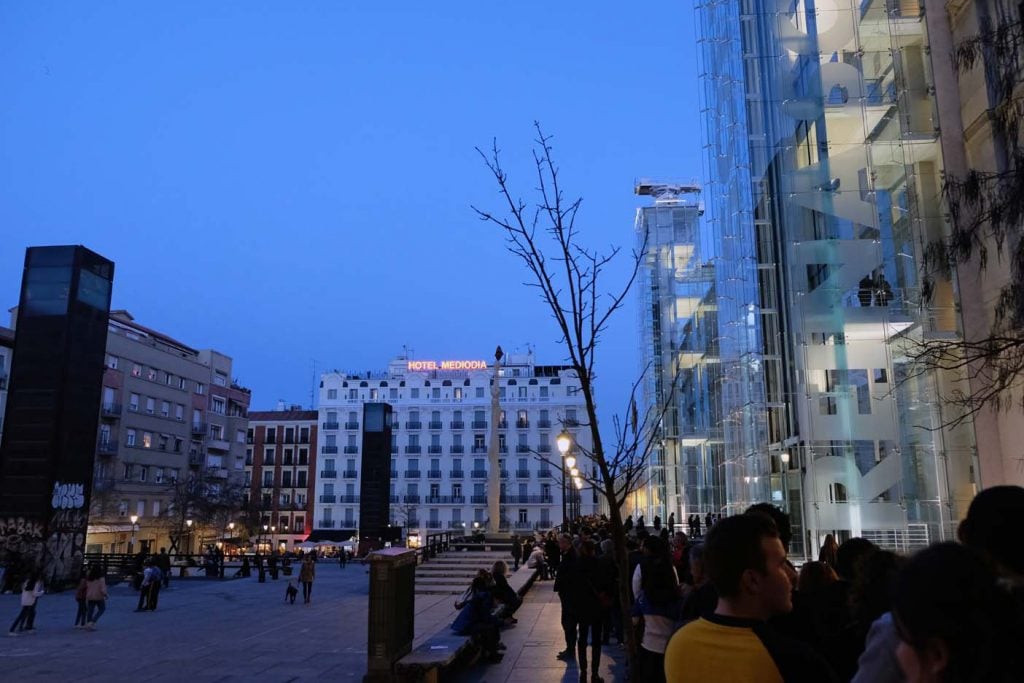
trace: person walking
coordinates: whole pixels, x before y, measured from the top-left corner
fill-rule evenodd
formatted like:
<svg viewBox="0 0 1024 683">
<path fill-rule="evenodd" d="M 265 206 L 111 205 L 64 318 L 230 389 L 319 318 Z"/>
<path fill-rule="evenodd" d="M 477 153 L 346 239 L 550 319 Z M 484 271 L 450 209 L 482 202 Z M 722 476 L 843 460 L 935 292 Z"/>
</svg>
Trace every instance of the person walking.
<svg viewBox="0 0 1024 683">
<path fill-rule="evenodd" d="M 513 571 L 517 571 L 520 562 L 523 556 L 523 548 L 522 543 L 518 535 L 513 535 L 512 542 L 511 555 L 513 559 Z"/>
<path fill-rule="evenodd" d="M 577 560 L 577 556 L 572 544 L 571 537 L 567 534 L 561 534 L 558 539 L 558 544 L 561 551 L 560 561 L 553 588 L 559 596 L 561 609 L 561 621 L 566 647 L 556 655 L 558 659 L 569 660 L 573 659 L 577 641 L 578 620 L 574 610 L 576 601 L 572 598 L 575 588 L 573 583 Z"/>
<path fill-rule="evenodd" d="M 96 564 L 90 569 L 86 589 L 86 596 L 88 608 L 86 627 L 89 630 L 95 630 L 97 621 L 104 612 L 106 608 L 105 604 L 108 597 L 107 588 L 101 565 Z"/>
<path fill-rule="evenodd" d="M 588 659 L 587 654 L 588 634 L 591 648 L 589 683 L 604 683 L 599 673 L 602 645 L 602 627 L 605 620 L 605 613 L 611 606 L 611 583 L 607 565 L 600 563 L 596 556 L 596 544 L 590 539 L 581 542 L 577 560 L 569 578 L 571 582 L 570 597 L 571 608 L 578 624 L 577 653 L 580 683 L 588 683 Z"/>
<path fill-rule="evenodd" d="M 151 596 L 154 588 L 153 583 L 154 578 L 159 575 L 159 570 L 154 571 L 155 567 L 151 558 L 147 558 L 144 563 L 141 578 L 139 597 L 137 605 L 136 612 L 141 612 L 150 609 L 150 604 L 155 610 L 155 601 Z"/>
<path fill-rule="evenodd" d="M 85 628 L 87 621 L 87 603 L 86 592 L 88 580 L 86 569 L 81 572 L 80 580 L 76 590 L 75 598 L 77 605 L 77 611 L 74 626 L 75 629 Z"/>
<path fill-rule="evenodd" d="M 26 633 L 35 633 L 34 622 L 38 598 L 45 594 L 45 587 L 42 580 L 36 572 L 31 572 L 22 585 L 21 598 L 21 610 L 9 630 L 9 636 L 16 636 Z"/>
<path fill-rule="evenodd" d="M 347 559 L 348 561 L 347 553 L 347 549 L 343 547 L 340 549 L 339 560 L 339 564 L 340 568 L 345 569 L 347 565 Z"/>
<path fill-rule="evenodd" d="M 154 559 L 154 563 L 160 570 L 162 577 L 162 587 L 165 589 L 169 588 L 169 582 L 171 571 L 171 561 L 169 556 L 165 547 L 161 547 L 159 553 Z"/>
<path fill-rule="evenodd" d="M 313 561 L 312 556 L 307 554 L 304 558 L 299 573 L 299 580 L 302 585 L 303 591 L 304 604 L 310 604 L 311 598 L 312 585 L 315 577 L 315 565 Z"/>
</svg>

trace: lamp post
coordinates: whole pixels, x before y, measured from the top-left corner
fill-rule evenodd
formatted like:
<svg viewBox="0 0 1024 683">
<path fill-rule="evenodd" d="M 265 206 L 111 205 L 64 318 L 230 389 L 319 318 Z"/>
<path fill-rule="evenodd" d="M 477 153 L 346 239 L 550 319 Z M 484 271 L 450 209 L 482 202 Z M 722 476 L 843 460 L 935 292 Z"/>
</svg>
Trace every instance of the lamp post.
<svg viewBox="0 0 1024 683">
<path fill-rule="evenodd" d="M 575 465 L 575 458 L 569 454 L 572 443 L 572 436 L 564 428 L 556 438 L 556 445 L 561 456 L 562 492 L 563 532 L 568 532 L 568 523 L 567 502 L 566 498 L 567 494 L 566 469 Z"/>
<path fill-rule="evenodd" d="M 136 531 L 136 527 L 139 517 L 134 514 L 130 516 L 130 519 L 132 526 L 131 538 L 129 544 L 129 554 L 133 554 L 134 550 Z"/>
<path fill-rule="evenodd" d="M 276 526 L 271 526 L 271 530 L 270 549 L 272 553 L 277 550 L 275 543 Z"/>
<path fill-rule="evenodd" d="M 191 555 L 192 543 L 191 539 L 192 537 L 192 531 L 193 519 L 187 519 L 186 522 L 188 537 L 186 552 L 187 555 Z"/>
<path fill-rule="evenodd" d="M 263 545 L 267 536 L 269 529 L 269 525 L 264 523 L 263 528 L 263 535 L 261 536 L 260 543 L 260 544 L 261 549 Z"/>
</svg>

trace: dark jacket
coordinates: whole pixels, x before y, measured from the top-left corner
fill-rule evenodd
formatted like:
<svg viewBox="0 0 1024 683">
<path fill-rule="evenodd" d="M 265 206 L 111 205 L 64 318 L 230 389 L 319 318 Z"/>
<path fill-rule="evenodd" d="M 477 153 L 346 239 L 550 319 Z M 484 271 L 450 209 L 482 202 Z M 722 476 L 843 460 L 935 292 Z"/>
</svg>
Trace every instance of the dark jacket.
<svg viewBox="0 0 1024 683">
<path fill-rule="evenodd" d="M 490 624 L 496 624 L 497 620 L 491 615 L 494 606 L 491 594 L 485 591 L 475 591 L 459 612 L 451 627 L 454 632 L 459 635 L 470 635 L 474 633 L 481 627 Z"/>
<path fill-rule="evenodd" d="M 565 571 L 566 564 L 564 559 L 559 574 L 559 580 L 565 575 L 564 590 L 561 594 L 566 602 L 567 608 L 581 621 L 588 622 L 602 620 L 607 609 L 602 603 L 601 596 L 612 598 L 612 580 L 608 564 L 592 557 L 577 557 L 573 552 L 573 561 L 569 569 Z"/>
</svg>

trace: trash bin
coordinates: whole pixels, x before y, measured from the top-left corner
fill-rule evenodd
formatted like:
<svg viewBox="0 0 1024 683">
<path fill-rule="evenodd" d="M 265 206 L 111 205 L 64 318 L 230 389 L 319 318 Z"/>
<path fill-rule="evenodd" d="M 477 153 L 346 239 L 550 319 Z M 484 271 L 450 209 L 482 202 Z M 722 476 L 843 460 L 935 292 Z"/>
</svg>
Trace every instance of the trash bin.
<svg viewBox="0 0 1024 683">
<path fill-rule="evenodd" d="M 396 662 L 411 651 L 414 631 L 414 605 L 415 571 L 417 564 L 416 551 L 400 548 L 391 548 L 370 553 L 367 559 L 370 571 L 370 583 L 368 621 L 368 666 L 365 681 L 391 681 L 393 667 Z"/>
</svg>

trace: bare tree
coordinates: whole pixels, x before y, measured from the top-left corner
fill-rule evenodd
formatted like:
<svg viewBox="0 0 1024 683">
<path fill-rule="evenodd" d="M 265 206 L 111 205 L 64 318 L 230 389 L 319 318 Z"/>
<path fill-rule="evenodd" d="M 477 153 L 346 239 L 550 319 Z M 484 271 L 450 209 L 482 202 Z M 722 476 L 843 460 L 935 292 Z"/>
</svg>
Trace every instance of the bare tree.
<svg viewBox="0 0 1024 683">
<path fill-rule="evenodd" d="M 537 135 L 533 152 L 538 200 L 530 205 L 516 195 L 502 166 L 496 140 L 487 152 L 477 149 L 496 182 L 505 207 L 498 213 L 472 207 L 480 219 L 502 229 L 508 251 L 521 260 L 532 276 L 526 285 L 535 288 L 557 324 L 568 362 L 578 377 L 586 411 L 586 422 L 579 425 L 590 430 L 592 449 L 584 452 L 597 468 L 597 475 L 583 473 L 607 503 L 619 577 L 619 595 L 624 625 L 629 623 L 629 584 L 626 536 L 621 510 L 628 495 L 645 481 L 647 456 L 658 440 L 664 410 L 645 411 L 641 420 L 636 407 L 636 394 L 643 378 L 633 383 L 625 419 L 615 418 L 611 449 L 607 448 L 599 428 L 594 390 L 595 360 L 599 341 L 613 314 L 621 308 L 639 273 L 646 248 L 646 241 L 629 256 L 627 276 L 608 293 L 602 288 L 605 269 L 621 253 L 620 247 L 611 247 L 605 254 L 583 246 L 577 221 L 583 197 L 565 198 L 558 168 L 552 156 L 551 137 L 545 135 L 539 123 L 533 123 Z M 637 649 L 633 629 L 625 628 L 631 660 L 635 660 Z"/>
<path fill-rule="evenodd" d="M 1020 65 L 1024 59 L 1024 32 L 1018 7 L 978 4 L 979 32 L 958 43 L 953 55 L 954 66 L 961 75 L 981 65 L 987 89 L 996 154 L 994 170 L 969 169 L 964 175 L 946 174 L 943 187 L 952 229 L 948 237 L 926 245 L 924 290 L 927 298 L 933 290 L 936 276 L 946 277 L 958 266 L 985 272 L 993 260 L 1007 262 L 1010 276 L 1000 288 L 989 330 L 968 330 L 965 339 L 942 339 L 911 342 L 909 352 L 914 372 L 925 372 L 932 369 L 960 371 L 971 379 L 970 389 L 954 389 L 942 398 L 960 409 L 948 422 L 957 425 L 984 409 L 1006 410 L 1016 406 L 1024 411 L 1024 238 L 1024 153 L 1020 137 L 1024 107 Z"/>
</svg>

